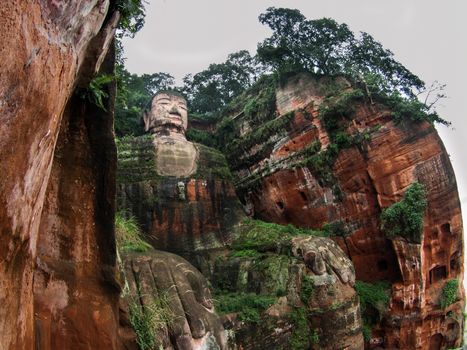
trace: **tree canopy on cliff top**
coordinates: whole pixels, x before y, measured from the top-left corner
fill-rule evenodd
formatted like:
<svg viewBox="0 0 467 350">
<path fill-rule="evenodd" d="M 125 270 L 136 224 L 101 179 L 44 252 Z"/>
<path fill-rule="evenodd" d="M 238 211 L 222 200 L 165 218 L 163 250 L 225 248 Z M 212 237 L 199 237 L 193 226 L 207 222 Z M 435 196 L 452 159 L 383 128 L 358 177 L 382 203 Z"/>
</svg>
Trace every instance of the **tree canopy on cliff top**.
<svg viewBox="0 0 467 350">
<path fill-rule="evenodd" d="M 424 82 L 400 63 L 395 60 L 392 52 L 386 49 L 369 34 L 364 32 L 356 35 L 350 30 L 346 24 L 340 24 L 330 18 L 311 20 L 306 19 L 298 10 L 271 7 L 259 16 L 259 21 L 272 29 L 272 35 L 259 44 L 257 52 L 259 60 L 273 71 L 280 72 L 303 70 L 325 75 L 347 75 L 359 79 L 364 79 L 369 76 L 377 76 L 380 89 L 387 91 L 399 91 L 407 96 L 411 97 L 424 87 Z"/>
<path fill-rule="evenodd" d="M 386 49 L 369 34 L 361 31 L 357 36 L 344 24 L 340 24 L 329 18 L 309 20 L 297 9 L 277 8 L 271 7 L 259 16 L 259 21 L 271 28 L 273 34 L 258 45 L 256 56 L 252 56 L 245 50 L 230 54 L 225 62 L 210 64 L 207 69 L 193 75 L 189 73 L 183 80 L 183 85 L 175 88 L 173 77 L 167 73 L 158 73 L 140 76 L 128 72 L 120 66 L 121 78 L 116 114 L 116 131 L 118 135 L 131 133 L 136 135 L 142 132 L 138 122 L 142 109 L 154 92 L 161 88 L 165 89 L 170 88 L 178 90 L 186 96 L 191 113 L 211 114 L 219 111 L 256 82 L 260 76 L 271 73 L 281 77 L 295 72 L 306 71 L 321 75 L 343 75 L 364 84 L 368 93 L 382 98 L 383 102 L 395 111 L 397 122 L 409 116 L 411 120 L 427 120 L 432 123 L 436 122 L 448 125 L 449 123 L 438 116 L 434 110 L 434 102 L 420 102 L 417 97 L 418 93 L 425 90 L 436 95 L 434 101 L 445 96 L 431 87 L 426 90 L 424 82 L 395 59 L 393 53 Z M 121 25 L 131 37 L 144 22 L 144 11 L 141 0 L 120 0 L 124 12 L 128 6 L 127 20 Z"/>
</svg>

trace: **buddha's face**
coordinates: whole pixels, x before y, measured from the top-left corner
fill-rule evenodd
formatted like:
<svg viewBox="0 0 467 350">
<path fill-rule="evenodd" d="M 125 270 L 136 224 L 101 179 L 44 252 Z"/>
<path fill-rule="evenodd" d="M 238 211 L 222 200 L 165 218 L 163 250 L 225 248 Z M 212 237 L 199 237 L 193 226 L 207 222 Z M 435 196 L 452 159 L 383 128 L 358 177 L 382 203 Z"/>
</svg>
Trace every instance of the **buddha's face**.
<svg viewBox="0 0 467 350">
<path fill-rule="evenodd" d="M 181 133 L 185 133 L 187 126 L 187 104 L 185 99 L 180 96 L 167 93 L 160 93 L 155 96 L 152 101 L 151 109 L 144 117 L 146 131 L 157 129 L 161 130 L 165 127 L 173 129 L 174 128 L 178 129 Z"/>
</svg>

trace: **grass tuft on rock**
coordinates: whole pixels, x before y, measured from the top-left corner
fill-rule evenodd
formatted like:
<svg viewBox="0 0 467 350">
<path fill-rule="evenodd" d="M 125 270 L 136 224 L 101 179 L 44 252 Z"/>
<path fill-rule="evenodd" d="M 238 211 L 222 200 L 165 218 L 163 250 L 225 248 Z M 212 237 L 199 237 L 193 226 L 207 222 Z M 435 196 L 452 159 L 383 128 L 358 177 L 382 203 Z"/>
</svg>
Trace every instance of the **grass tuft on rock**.
<svg viewBox="0 0 467 350">
<path fill-rule="evenodd" d="M 120 251 L 125 252 L 133 251 L 136 252 L 145 252 L 152 248 L 152 246 L 141 238 L 141 231 L 139 226 L 136 220 L 133 216 L 126 217 L 122 212 L 117 212 L 115 220 L 116 234 L 117 246 Z"/>
<path fill-rule="evenodd" d="M 260 252 L 271 251 L 280 252 L 281 248 L 289 246 L 291 238 L 298 235 L 327 236 L 326 232 L 322 231 L 300 228 L 298 228 L 290 224 L 288 225 L 281 225 L 272 223 L 268 223 L 260 220 L 253 220 L 249 219 L 244 221 L 239 231 L 239 234 L 232 244 L 232 248 L 236 251 L 247 250 L 255 250 Z"/>
<path fill-rule="evenodd" d="M 164 293 L 156 297 L 153 297 L 150 301 L 142 306 L 138 298 L 130 300 L 129 304 L 129 310 L 130 320 L 137 337 L 137 342 L 141 350 L 150 350 L 155 349 L 157 345 L 159 345 L 160 332 L 166 327 L 171 325 L 174 321 L 175 316 L 170 307 L 170 299 L 167 293 Z"/>
</svg>

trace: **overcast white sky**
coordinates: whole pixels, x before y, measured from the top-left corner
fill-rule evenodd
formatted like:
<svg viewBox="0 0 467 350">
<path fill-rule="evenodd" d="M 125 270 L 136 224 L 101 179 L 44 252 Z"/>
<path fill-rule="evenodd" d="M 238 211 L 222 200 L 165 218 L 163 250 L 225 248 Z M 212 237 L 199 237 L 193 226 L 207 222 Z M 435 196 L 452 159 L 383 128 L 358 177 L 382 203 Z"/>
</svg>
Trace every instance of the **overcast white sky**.
<svg viewBox="0 0 467 350">
<path fill-rule="evenodd" d="M 385 47 L 394 52 L 396 59 L 429 84 L 436 79 L 447 84 L 448 99 L 443 101 L 438 110 L 442 117 L 452 122 L 453 128 L 437 127 L 450 155 L 455 170 L 466 223 L 467 199 L 467 157 L 464 152 L 467 148 L 467 119 L 465 114 L 467 99 L 465 86 L 467 81 L 467 0 L 461 0 L 313 0 L 229 0 L 149 0 L 145 26 L 134 39 L 124 41 L 125 53 L 127 57 L 126 66 L 131 73 L 143 73 L 166 72 L 172 74 L 180 82 L 184 75 L 205 69 L 210 63 L 223 62 L 228 54 L 246 48 L 253 54 L 257 44 L 270 34 L 269 29 L 258 22 L 258 15 L 271 6 L 297 8 L 309 19 L 328 17 L 348 24 L 351 30 L 368 32 Z"/>
</svg>

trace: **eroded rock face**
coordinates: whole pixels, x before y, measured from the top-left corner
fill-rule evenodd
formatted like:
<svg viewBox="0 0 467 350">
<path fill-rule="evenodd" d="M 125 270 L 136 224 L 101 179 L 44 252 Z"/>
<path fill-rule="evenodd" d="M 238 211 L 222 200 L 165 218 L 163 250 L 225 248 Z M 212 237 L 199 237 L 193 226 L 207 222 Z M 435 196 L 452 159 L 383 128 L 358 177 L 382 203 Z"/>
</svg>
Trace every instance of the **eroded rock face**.
<svg viewBox="0 0 467 350">
<path fill-rule="evenodd" d="M 78 107 L 76 99 L 69 101 L 78 84 L 86 84 L 100 68 L 114 35 L 118 14 L 108 14 L 109 0 L 84 0 L 79 2 L 41 1 L 4 1 L 0 10 L 1 35 L 0 110 L 0 232 L 1 236 L 0 257 L 0 349 L 31 349 L 35 346 L 45 349 L 64 348 L 89 349 L 99 347 L 114 349 L 117 344 L 117 293 L 111 279 L 115 251 L 112 232 L 113 212 L 112 199 L 114 192 L 112 173 L 115 152 L 112 137 L 112 115 L 94 114 L 98 121 L 90 121 L 84 114 L 88 109 L 72 111 L 71 106 Z M 61 159 L 55 152 L 56 147 L 61 149 L 68 159 Z M 86 279 L 87 286 L 79 284 Z M 71 185 L 70 178 L 76 181 Z"/>
<path fill-rule="evenodd" d="M 303 74 L 290 79 L 276 91 L 278 117 L 275 123 L 283 123 L 283 128 L 243 147 L 245 153 L 240 159 L 225 154 L 240 180 L 237 184 L 245 202 L 253 206 L 255 216 L 263 220 L 286 224 L 291 223 L 299 227 L 320 228 L 327 223 L 331 223 L 333 238 L 351 259 L 355 267 L 357 279 L 368 281 L 388 280 L 392 282 L 392 296 L 385 320 L 374 332 L 374 344 L 403 349 L 426 349 L 435 344 L 445 347 L 460 346 L 462 319 L 460 312 L 464 304 L 464 295 L 461 289 L 457 301 L 444 310 L 440 306 L 440 295 L 448 279 L 462 279 L 462 227 L 460 207 L 454 174 L 444 147 L 434 128 L 425 122 L 415 123 L 409 121 L 396 125 L 391 117 L 391 111 L 381 105 L 360 99 L 353 102 L 353 109 L 345 131 L 349 135 L 358 135 L 360 141 L 340 148 L 335 159 L 316 158 L 307 166 L 307 157 L 332 150 L 326 154 L 333 156 L 331 138 L 318 117 L 318 110 L 329 90 L 331 84 L 350 91 L 351 85 L 344 80 L 332 81 L 328 78 L 316 78 Z M 380 228 L 379 217 L 382 209 L 400 200 L 409 186 L 416 181 L 423 184 L 427 192 L 428 207 L 424 216 L 424 226 L 421 244 L 411 243 L 402 238 L 388 240 Z M 241 115 L 232 120 L 242 139 L 247 139 L 254 130 L 252 121 Z"/>
<path fill-rule="evenodd" d="M 226 335 L 220 319 L 215 312 L 210 291 L 205 277 L 187 261 L 176 255 L 165 252 L 152 250 L 144 253 L 129 253 L 122 256 L 128 291 L 124 291 L 123 296 L 130 313 L 135 312 L 132 308 L 142 308 L 144 312 L 151 312 L 151 308 L 155 301 L 158 308 L 154 310 L 160 315 L 164 315 L 157 331 L 158 335 L 155 348 L 187 350 L 202 350 L 227 349 L 227 342 Z"/>
</svg>

